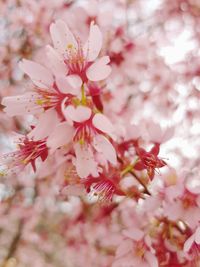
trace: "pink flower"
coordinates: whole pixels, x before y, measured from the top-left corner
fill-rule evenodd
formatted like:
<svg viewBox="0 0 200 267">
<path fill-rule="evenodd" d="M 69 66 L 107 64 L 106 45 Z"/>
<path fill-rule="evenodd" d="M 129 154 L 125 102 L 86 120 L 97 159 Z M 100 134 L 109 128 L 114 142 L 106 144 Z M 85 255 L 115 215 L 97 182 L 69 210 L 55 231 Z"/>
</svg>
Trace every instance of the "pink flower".
<svg viewBox="0 0 200 267">
<path fill-rule="evenodd" d="M 19 149 L 13 152 L 9 153 L 3 155 L 1 159 L 1 164 L 6 165 L 5 174 L 9 173 L 14 173 L 14 174 L 24 169 L 24 167 L 30 163 L 31 164 L 34 171 L 36 171 L 36 167 L 35 162 L 37 158 L 41 158 L 42 161 L 45 161 L 48 155 L 48 149 L 46 145 L 46 141 L 45 140 L 35 141 L 31 140 L 26 136 L 18 139 L 18 145 Z"/>
<path fill-rule="evenodd" d="M 105 161 L 116 165 L 116 153 L 114 147 L 106 137 L 105 135 L 112 135 L 113 131 L 113 127 L 109 120 L 104 115 L 99 113 L 95 114 L 92 114 L 92 110 L 90 108 L 83 106 L 79 106 L 76 108 L 70 104 L 64 111 L 64 115 L 69 122 L 64 122 L 58 125 L 49 137 L 47 143 L 51 150 L 54 150 L 63 145 L 67 144 L 73 140 L 75 153 L 76 157 L 76 167 L 78 175 L 82 178 L 86 177 L 91 174 L 93 176 L 97 177 L 99 172 L 97 155 L 101 155 Z"/>
<path fill-rule="evenodd" d="M 56 22 L 51 24 L 50 31 L 53 42 L 55 48 L 62 56 L 66 65 L 66 74 L 71 75 L 75 75 L 81 78 L 84 83 L 88 81 L 98 81 L 103 80 L 108 77 L 111 72 L 111 68 L 108 64 L 110 60 L 108 56 L 104 56 L 98 59 L 97 58 L 101 49 L 102 45 L 102 35 L 100 31 L 98 26 L 91 22 L 89 35 L 88 39 L 83 47 L 82 46 L 80 40 L 74 36 L 70 30 L 65 22 L 61 20 L 57 20 Z"/>
<path fill-rule="evenodd" d="M 101 201 L 107 203 L 112 201 L 114 195 L 118 195 L 123 196 L 125 195 L 123 191 L 120 189 L 119 185 L 120 177 L 116 175 L 118 174 L 102 173 L 98 176 L 100 177 L 95 177 L 89 176 L 88 178 L 84 179 L 82 179 L 82 183 L 84 184 L 86 189 L 88 193 L 91 192 L 95 194 L 93 195 L 97 195 L 99 201 Z"/>
<path fill-rule="evenodd" d="M 166 142 L 170 139 L 171 139 L 174 134 L 174 127 L 170 127 L 163 129 L 160 126 L 160 125 L 153 122 L 151 122 L 147 124 L 147 129 L 150 139 L 150 141 L 156 143 L 160 144 Z"/>
<path fill-rule="evenodd" d="M 63 101 L 64 102 L 70 101 L 73 96 L 77 96 L 79 94 L 81 85 L 81 80 L 76 77 L 72 75 L 67 77 L 63 76 L 60 74 L 55 78 L 50 70 L 43 66 L 35 62 L 28 60 L 23 59 L 20 63 L 20 67 L 31 79 L 36 86 L 33 90 L 22 95 L 14 96 L 4 97 L 2 103 L 5 107 L 4 111 L 10 116 L 22 115 L 27 114 L 40 114 L 47 109 L 54 108 L 61 117 L 62 115 L 61 109 Z"/>
<path fill-rule="evenodd" d="M 151 246 L 149 246 L 147 239 L 144 238 L 144 233 L 138 228 L 131 228 L 123 231 L 124 239 L 120 244 L 116 251 L 116 253 L 115 260 L 111 267 L 127 267 L 125 266 L 134 267 L 136 266 L 141 267 L 158 267 L 158 261 L 155 255 L 153 254 Z"/>
<path fill-rule="evenodd" d="M 163 208 L 164 216 L 166 216 L 170 220 L 175 221 L 179 220 L 183 221 L 189 225 L 193 228 L 197 227 L 198 223 L 200 219 L 199 208 L 199 195 L 189 191 L 187 187 L 187 181 L 186 177 L 183 177 L 184 174 L 182 172 L 182 177 L 178 178 L 177 184 L 165 188 L 165 200 L 163 203 Z"/>
<path fill-rule="evenodd" d="M 165 161 L 164 161 L 158 157 L 159 152 L 160 148 L 158 144 L 155 144 L 153 148 L 148 152 L 143 149 L 144 148 L 136 147 L 136 152 L 139 157 L 139 159 L 136 163 L 134 167 L 137 170 L 142 170 L 146 169 L 150 179 L 152 180 L 154 177 L 155 173 L 155 169 L 164 167 L 166 165 Z"/>
</svg>

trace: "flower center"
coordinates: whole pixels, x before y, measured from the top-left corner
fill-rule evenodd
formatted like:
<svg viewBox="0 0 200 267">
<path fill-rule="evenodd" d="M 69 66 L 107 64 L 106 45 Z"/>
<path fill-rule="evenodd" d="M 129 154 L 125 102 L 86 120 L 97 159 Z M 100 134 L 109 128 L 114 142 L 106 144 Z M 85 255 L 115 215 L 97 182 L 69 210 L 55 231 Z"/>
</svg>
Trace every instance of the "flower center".
<svg viewBox="0 0 200 267">
<path fill-rule="evenodd" d="M 144 255 L 146 250 L 145 246 L 143 242 L 138 242 L 137 246 L 135 250 L 135 255 L 138 257 L 142 258 Z"/>
<path fill-rule="evenodd" d="M 90 119 L 81 123 L 80 123 L 75 122 L 74 125 L 75 129 L 76 127 L 76 132 L 74 138 L 74 142 L 78 142 L 82 145 L 86 144 L 84 143 L 90 144 L 93 140 L 94 135 L 95 137 L 96 131 L 92 124 L 91 117 Z"/>
<path fill-rule="evenodd" d="M 65 95 L 58 92 L 49 92 L 45 90 L 40 90 L 42 89 L 38 90 L 39 95 L 38 98 L 35 99 L 35 103 L 40 106 L 41 106 L 46 109 L 60 105 L 65 96 Z"/>
<path fill-rule="evenodd" d="M 32 166 L 34 171 L 36 171 L 35 161 L 39 156 L 43 161 L 47 158 L 48 154 L 48 149 L 46 145 L 46 141 L 42 140 L 40 141 L 36 141 L 30 140 L 26 137 L 24 138 L 20 138 L 18 145 L 19 149 L 13 152 L 5 154 L 3 160 L 4 158 L 4 165 L 6 165 L 6 170 L 4 171 L 5 175 L 9 170 L 12 172 L 16 173 L 18 169 L 23 169 L 27 164 L 31 163 Z"/>
<path fill-rule="evenodd" d="M 80 42 L 78 39 L 77 44 L 78 42 L 78 46 L 77 48 L 72 44 L 68 44 L 65 57 L 66 57 L 65 62 L 69 69 L 69 74 L 76 74 L 80 76 L 83 81 L 83 82 L 87 82 L 88 78 L 87 80 L 86 71 L 87 69 L 90 65 L 89 61 L 88 63 L 84 55 L 82 47 Z"/>
</svg>

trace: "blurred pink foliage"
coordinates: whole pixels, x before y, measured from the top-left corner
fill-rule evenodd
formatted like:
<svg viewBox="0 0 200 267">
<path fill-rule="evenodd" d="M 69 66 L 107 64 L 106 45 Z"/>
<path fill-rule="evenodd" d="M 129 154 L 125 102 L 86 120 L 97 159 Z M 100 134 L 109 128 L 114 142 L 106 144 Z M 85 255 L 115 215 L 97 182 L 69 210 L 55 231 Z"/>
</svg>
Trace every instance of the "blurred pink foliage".
<svg viewBox="0 0 200 267">
<path fill-rule="evenodd" d="M 200 40 L 200 4 L 198 0 L 78 0 L 74 1 L 60 0 L 1 0 L 0 5 L 0 148 L 0 267 L 178 267 L 200 267 L 200 172 L 199 168 L 200 130 Z"/>
</svg>

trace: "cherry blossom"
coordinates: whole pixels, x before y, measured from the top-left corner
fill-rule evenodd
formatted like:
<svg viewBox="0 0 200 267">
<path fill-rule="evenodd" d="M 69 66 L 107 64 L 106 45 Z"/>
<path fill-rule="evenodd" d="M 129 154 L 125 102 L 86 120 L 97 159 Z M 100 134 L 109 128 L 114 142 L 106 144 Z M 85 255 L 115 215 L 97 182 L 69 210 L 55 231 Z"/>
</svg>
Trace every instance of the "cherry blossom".
<svg viewBox="0 0 200 267">
<path fill-rule="evenodd" d="M 200 45 L 199 30 L 200 5 L 197 0 L 128 1 L 124 0 L 91 1 L 51 0 L 47 1 L 9 0 L 0 2 L 0 102 L 0 235 L 0 267 L 68 267 L 72 266 L 83 267 L 200 267 L 200 194 L 199 169 L 200 129 L 199 125 L 200 67 L 198 58 Z"/>
<path fill-rule="evenodd" d="M 75 109 L 73 106 L 69 105 L 63 112 L 66 118 L 72 122 L 73 122 L 73 127 L 64 122 L 57 126 L 57 127 L 49 137 L 47 143 L 49 147 L 53 150 L 61 146 L 66 144 L 73 139 L 74 147 L 76 158 L 76 166 L 77 172 L 80 177 L 86 177 L 90 174 L 98 176 L 97 160 L 95 159 L 94 154 L 102 154 L 104 161 L 104 165 L 106 161 L 108 161 L 113 164 L 116 164 L 116 156 L 115 149 L 106 137 L 105 134 L 110 134 L 114 131 L 112 125 L 106 117 L 102 114 L 98 113 L 93 115 L 91 109 L 87 107 L 83 106 L 79 106 Z M 62 134 L 62 138 L 57 138 L 61 132 Z M 67 143 L 66 135 L 69 138 Z"/>
<path fill-rule="evenodd" d="M 80 40 L 76 38 L 70 30 L 67 25 L 64 21 L 59 20 L 50 26 L 51 37 L 53 41 L 54 47 L 64 58 L 64 62 L 66 65 L 67 71 L 69 75 L 77 75 L 81 78 L 83 82 L 92 81 L 99 81 L 104 79 L 108 77 L 112 69 L 107 65 L 109 62 L 109 57 L 105 56 L 97 59 L 102 46 L 102 35 L 100 31 L 98 26 L 91 22 L 89 35 L 88 39 L 82 47 Z"/>
</svg>

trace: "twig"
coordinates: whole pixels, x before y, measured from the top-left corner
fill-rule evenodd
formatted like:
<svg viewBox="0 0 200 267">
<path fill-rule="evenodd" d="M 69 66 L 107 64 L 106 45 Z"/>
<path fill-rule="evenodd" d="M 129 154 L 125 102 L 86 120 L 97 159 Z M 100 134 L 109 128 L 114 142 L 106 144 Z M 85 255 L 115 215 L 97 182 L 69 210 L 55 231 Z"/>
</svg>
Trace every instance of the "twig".
<svg viewBox="0 0 200 267">
<path fill-rule="evenodd" d="M 134 176 L 135 179 L 142 185 L 144 189 L 144 193 L 149 194 L 147 195 L 151 195 L 151 194 L 146 185 L 136 174 L 133 170 L 130 170 L 129 173 L 133 176 Z"/>
<path fill-rule="evenodd" d="M 151 196 L 151 194 L 146 185 L 137 175 L 132 169 L 133 166 L 129 166 L 121 173 L 123 174 L 127 173 L 126 172 L 131 174 L 139 183 L 143 186 L 144 190 L 143 192 Z M 118 156 L 117 155 L 117 160 L 122 164 L 124 164 L 123 160 Z"/>
<path fill-rule="evenodd" d="M 8 260 L 13 257 L 17 249 L 20 239 L 23 226 L 22 220 L 20 220 L 18 224 L 18 228 L 16 233 L 11 243 L 7 254 L 2 264 L 1 263 L 1 267 L 6 267 L 7 265 Z"/>
</svg>

